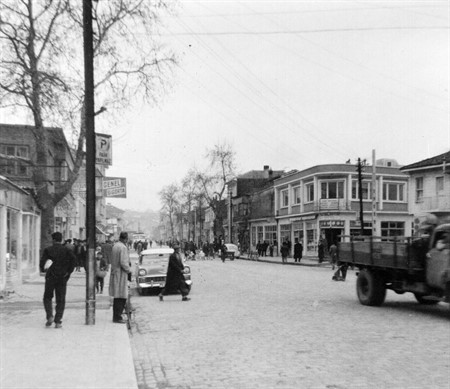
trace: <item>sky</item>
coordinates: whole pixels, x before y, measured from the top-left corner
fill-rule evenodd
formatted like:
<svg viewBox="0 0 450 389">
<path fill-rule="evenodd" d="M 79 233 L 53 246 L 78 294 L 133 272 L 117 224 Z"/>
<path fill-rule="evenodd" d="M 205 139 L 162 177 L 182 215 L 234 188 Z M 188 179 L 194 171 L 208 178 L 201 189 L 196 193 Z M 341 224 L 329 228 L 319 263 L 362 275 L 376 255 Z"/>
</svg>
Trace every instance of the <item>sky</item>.
<svg viewBox="0 0 450 389">
<path fill-rule="evenodd" d="M 374 149 L 377 158 L 392 158 L 405 165 L 448 151 L 450 146 L 449 90 L 450 59 L 450 1 L 308 1 L 250 0 L 194 1 L 180 0 L 176 15 L 164 16 L 161 40 L 178 54 L 179 64 L 174 73 L 170 90 L 156 107 L 143 105 L 128 108 L 115 123 L 96 127 L 96 131 L 113 135 L 113 165 L 106 170 L 107 177 L 127 177 L 127 199 L 108 198 L 107 202 L 123 209 L 158 211 L 161 207 L 158 193 L 166 185 L 180 182 L 190 168 L 206 166 L 205 150 L 223 142 L 230 143 L 236 153 L 237 173 L 263 169 L 265 164 L 276 170 L 300 170 L 320 164 L 354 162 L 359 158 L 370 160 Z"/>
<path fill-rule="evenodd" d="M 304 169 L 318 164 L 354 162 L 359 158 L 371 161 L 373 149 L 377 158 L 392 158 L 405 165 L 448 151 L 450 147 L 449 92 L 449 18 L 449 1 L 230 1 L 181 1 L 177 16 L 165 17 L 162 40 L 173 47 L 180 59 L 171 90 L 157 106 L 132 108 L 111 132 L 113 136 L 113 165 L 107 171 L 108 176 L 127 177 L 128 199 L 107 199 L 112 204 L 125 209 L 161 209 L 158 193 L 165 185 L 180 181 L 192 166 L 205 166 L 205 150 L 226 141 L 235 149 L 238 173 L 262 169 L 265 164 L 276 170 Z"/>
</svg>

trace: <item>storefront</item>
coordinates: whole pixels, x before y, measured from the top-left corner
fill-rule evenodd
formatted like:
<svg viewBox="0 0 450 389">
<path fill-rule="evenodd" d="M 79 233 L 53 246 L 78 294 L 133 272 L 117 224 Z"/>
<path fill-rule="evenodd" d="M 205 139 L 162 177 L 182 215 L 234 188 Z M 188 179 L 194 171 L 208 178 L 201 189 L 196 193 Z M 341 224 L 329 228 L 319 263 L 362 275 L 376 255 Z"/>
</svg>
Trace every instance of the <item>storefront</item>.
<svg viewBox="0 0 450 389">
<path fill-rule="evenodd" d="M 0 291 L 11 291 L 24 280 L 38 274 L 39 254 L 40 215 L 31 196 L 25 191 L 20 188 L 4 177 L 0 176 Z"/>
</svg>

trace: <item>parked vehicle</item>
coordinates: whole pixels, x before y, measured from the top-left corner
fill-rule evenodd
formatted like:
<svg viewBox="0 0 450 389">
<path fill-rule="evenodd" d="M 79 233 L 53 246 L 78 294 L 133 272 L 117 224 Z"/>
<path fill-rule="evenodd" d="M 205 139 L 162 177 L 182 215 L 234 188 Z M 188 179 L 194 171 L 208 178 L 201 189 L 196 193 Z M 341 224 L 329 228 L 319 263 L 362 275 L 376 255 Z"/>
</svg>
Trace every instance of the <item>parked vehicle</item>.
<svg viewBox="0 0 450 389">
<path fill-rule="evenodd" d="M 157 247 L 146 250 L 143 250 L 139 256 L 139 260 L 136 264 L 135 276 L 136 282 L 136 287 L 139 294 L 143 294 L 144 291 L 159 291 L 165 286 L 168 263 L 170 255 L 174 252 L 173 248 L 165 247 Z M 192 284 L 190 267 L 186 265 L 184 267 L 184 276 L 189 289 Z"/>
<path fill-rule="evenodd" d="M 359 269 L 356 287 L 358 298 L 362 305 L 379 306 L 384 302 L 387 288 L 399 294 L 407 292 L 413 293 L 417 301 L 422 304 L 435 304 L 441 301 L 450 303 L 450 224 L 443 224 L 436 227 L 428 238 L 421 238 L 417 239 L 392 237 L 342 237 L 343 241 L 338 244 L 338 260 L 341 265 L 355 267 Z"/>
<path fill-rule="evenodd" d="M 230 243 L 226 243 L 225 245 L 227 249 L 226 257 L 232 260 L 235 258 L 239 259 L 241 255 L 237 245 Z"/>
</svg>

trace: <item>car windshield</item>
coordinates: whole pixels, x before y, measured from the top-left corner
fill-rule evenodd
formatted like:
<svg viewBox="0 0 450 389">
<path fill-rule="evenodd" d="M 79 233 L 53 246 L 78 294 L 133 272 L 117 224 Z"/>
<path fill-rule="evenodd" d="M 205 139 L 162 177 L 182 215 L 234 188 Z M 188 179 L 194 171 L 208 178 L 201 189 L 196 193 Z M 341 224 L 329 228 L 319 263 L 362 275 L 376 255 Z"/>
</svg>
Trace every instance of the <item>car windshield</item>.
<svg viewBox="0 0 450 389">
<path fill-rule="evenodd" d="M 142 260 L 142 264 L 143 266 L 147 265 L 158 264 L 163 262 L 167 262 L 169 257 L 167 254 L 151 254 L 149 255 L 143 255 Z"/>
<path fill-rule="evenodd" d="M 228 244 L 226 245 L 229 251 L 230 250 L 236 250 L 237 252 L 237 246 L 233 244 Z"/>
</svg>

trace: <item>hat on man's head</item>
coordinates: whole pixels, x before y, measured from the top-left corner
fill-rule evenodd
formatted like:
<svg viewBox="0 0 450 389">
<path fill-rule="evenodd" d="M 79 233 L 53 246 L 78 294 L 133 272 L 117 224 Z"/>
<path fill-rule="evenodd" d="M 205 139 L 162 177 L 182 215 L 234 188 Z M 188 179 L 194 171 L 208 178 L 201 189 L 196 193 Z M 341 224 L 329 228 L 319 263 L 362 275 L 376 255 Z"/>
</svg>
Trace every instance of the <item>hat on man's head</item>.
<svg viewBox="0 0 450 389">
<path fill-rule="evenodd" d="M 178 249 L 182 248 L 179 246 L 181 245 L 175 244 L 174 244 L 172 248 L 175 250 Z"/>
</svg>

